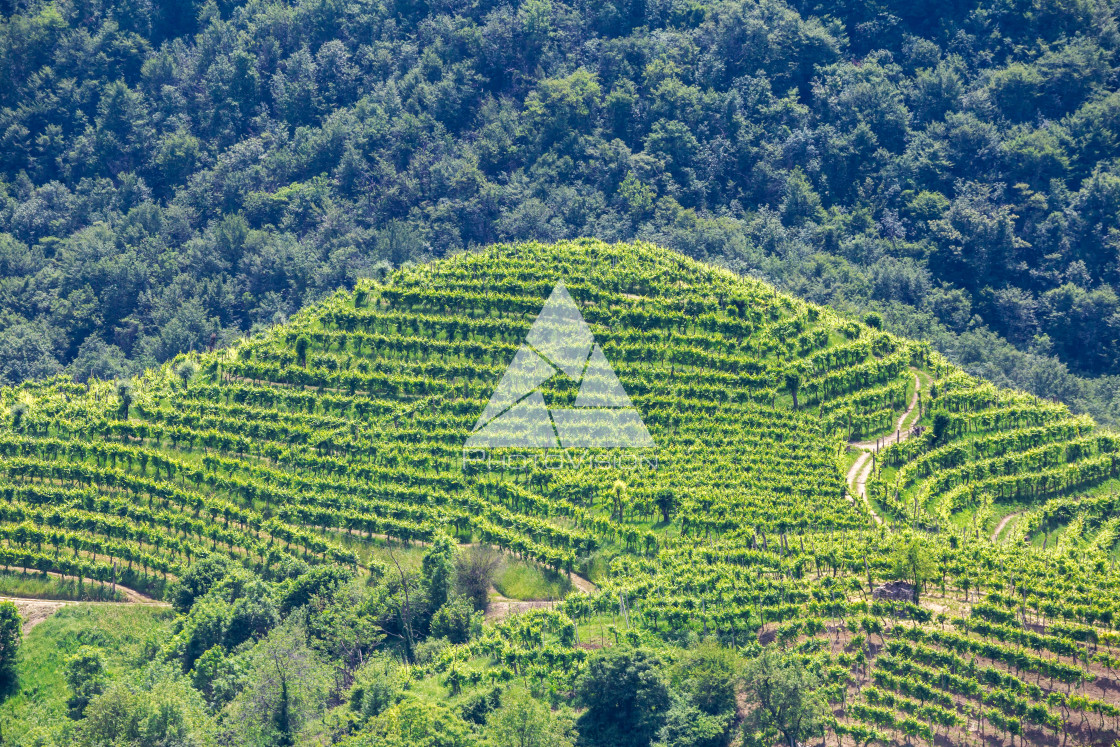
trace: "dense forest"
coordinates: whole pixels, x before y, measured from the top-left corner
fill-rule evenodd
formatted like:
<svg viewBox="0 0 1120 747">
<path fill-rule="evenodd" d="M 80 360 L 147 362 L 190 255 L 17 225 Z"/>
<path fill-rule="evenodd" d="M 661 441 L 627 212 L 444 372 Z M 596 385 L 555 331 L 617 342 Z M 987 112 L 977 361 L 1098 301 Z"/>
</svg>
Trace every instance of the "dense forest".
<svg viewBox="0 0 1120 747">
<path fill-rule="evenodd" d="M 0 382 L 57 374 L 113 378 L 284 320 L 306 303 L 361 277 L 503 239 L 642 238 L 756 277 L 860 316 L 877 309 L 887 329 L 926 339 L 969 371 L 1063 400 L 1110 423 L 1120 400 L 1120 180 L 1116 5 L 1102 0 L 1008 0 L 916 6 L 910 3 L 652 0 L 477 2 L 406 0 L 183 2 L 164 0 L 5 1 L 0 33 Z"/>
</svg>

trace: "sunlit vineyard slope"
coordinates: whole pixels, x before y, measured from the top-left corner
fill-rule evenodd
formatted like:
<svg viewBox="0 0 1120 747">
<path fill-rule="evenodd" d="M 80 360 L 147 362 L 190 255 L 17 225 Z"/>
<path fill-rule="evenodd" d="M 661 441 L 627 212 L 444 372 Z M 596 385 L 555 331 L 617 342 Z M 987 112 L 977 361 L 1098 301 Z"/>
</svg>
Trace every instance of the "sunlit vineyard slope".
<svg viewBox="0 0 1120 747">
<path fill-rule="evenodd" d="M 682 641 L 695 634 L 745 649 L 778 640 L 826 676 L 833 710 L 830 734 L 846 743 L 936 737 L 961 745 L 982 732 L 992 739 L 1107 743 L 1116 736 L 1120 617 L 1113 558 L 1119 533 L 1113 489 L 1120 439 L 1058 405 L 971 379 L 919 344 L 778 293 L 771 287 L 648 245 L 582 242 L 502 246 L 396 272 L 307 308 L 289 323 L 227 349 L 194 353 L 127 383 L 50 381 L 3 390 L 4 427 L 0 437 L 0 556 L 9 565 L 110 580 L 159 597 L 183 569 L 207 553 L 225 554 L 269 579 L 292 557 L 366 571 L 374 539 L 429 541 L 442 532 L 591 580 L 600 591 L 570 596 L 546 624 L 613 613 L 630 634 Z M 555 469 L 492 458 L 464 460 L 464 442 L 558 280 L 562 279 L 657 445 L 634 459 Z M 584 651 L 568 638 L 525 636 L 510 621 L 440 659 L 440 673 L 477 659 L 565 682 L 579 668 Z M 918 538 L 932 549 L 935 567 L 922 570 L 918 601 L 882 599 L 875 589 L 898 574 L 897 550 Z M 579 385 L 557 376 L 542 387 L 548 405 L 572 403 Z M 869 452 L 865 496 L 844 478 L 862 443 Z"/>
</svg>

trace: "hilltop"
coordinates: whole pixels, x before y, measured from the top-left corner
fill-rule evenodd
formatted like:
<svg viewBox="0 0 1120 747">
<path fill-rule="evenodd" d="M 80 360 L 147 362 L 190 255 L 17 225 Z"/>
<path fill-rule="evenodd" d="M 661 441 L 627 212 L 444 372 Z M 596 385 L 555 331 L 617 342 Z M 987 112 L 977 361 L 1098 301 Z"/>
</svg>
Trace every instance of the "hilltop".
<svg viewBox="0 0 1120 747">
<path fill-rule="evenodd" d="M 569 692 L 590 646 L 607 643 L 606 620 L 615 638 L 678 649 L 706 636 L 748 654 L 776 640 L 819 672 L 831 703 L 830 737 L 858 743 L 917 737 L 967 744 L 981 723 L 991 739 L 1103 743 L 1115 736 L 1118 646 L 1115 493 L 1120 438 L 1056 403 L 990 385 L 956 369 L 927 345 L 885 333 L 876 314 L 859 321 L 777 292 L 773 287 L 653 246 L 582 241 L 497 246 L 387 273 L 302 310 L 287 323 L 223 348 L 182 356 L 129 382 L 30 382 L 0 391 L 6 414 L 0 435 L 1 555 L 6 565 L 112 582 L 175 602 L 185 618 L 169 651 L 190 671 L 203 646 L 201 609 L 177 582 L 220 556 L 253 577 L 288 588 L 331 568 L 373 584 L 400 571 L 398 554 L 446 541 L 494 546 L 527 569 L 581 580 L 558 608 L 514 616 L 417 670 L 458 698 L 465 687 L 527 676 Z M 464 461 L 464 444 L 559 279 L 566 288 L 655 443 L 656 466 L 616 463 L 597 469 L 503 469 L 501 460 Z M 571 406 L 579 384 L 559 375 L 539 387 L 548 407 Z M 399 626 L 409 613 L 396 601 Z"/>
<path fill-rule="evenodd" d="M 650 240 L 693 258 L 756 274 L 798 296 L 854 314 L 878 309 L 888 330 L 925 340 L 970 372 L 1054 397 L 1109 424 L 1120 414 L 1120 275 L 1115 254 L 1120 200 L 1116 3 L 1093 0 L 968 0 L 931 12 L 909 3 L 709 0 L 570 2 L 563 0 L 458 3 L 288 0 L 9 0 L 0 8 L 0 385 L 53 376 L 119 378 L 286 320 L 304 306 L 375 272 L 505 241 L 572 239 Z"/>
</svg>

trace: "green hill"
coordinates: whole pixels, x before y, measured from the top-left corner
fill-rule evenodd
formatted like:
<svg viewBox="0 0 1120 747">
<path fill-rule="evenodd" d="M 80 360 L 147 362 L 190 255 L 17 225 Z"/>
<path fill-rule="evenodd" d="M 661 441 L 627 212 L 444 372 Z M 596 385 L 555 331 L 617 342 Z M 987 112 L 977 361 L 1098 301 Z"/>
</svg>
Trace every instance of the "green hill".
<svg viewBox="0 0 1120 747">
<path fill-rule="evenodd" d="M 226 556 L 269 583 L 297 583 L 303 567 L 345 568 L 372 581 L 414 547 L 446 536 L 500 548 L 515 562 L 588 580 L 556 610 L 512 617 L 418 669 L 419 679 L 461 698 L 462 687 L 521 677 L 567 692 L 590 647 L 627 638 L 676 648 L 706 635 L 748 654 L 772 640 L 802 656 L 825 682 L 834 717 L 828 733 L 849 743 L 942 735 L 952 744 L 970 743 L 980 722 L 993 738 L 1103 743 L 1115 736 L 1118 663 L 1115 486 L 1120 439 L 1058 405 L 965 376 L 928 348 L 776 292 L 768 286 L 645 244 L 614 245 L 584 240 L 553 245 L 501 246 L 391 273 L 301 311 L 291 322 L 226 349 L 182 357 L 127 384 L 53 380 L 0 391 L 6 414 L 0 440 L 0 555 L 6 565 L 110 581 L 162 598 L 182 593 L 173 583 L 211 555 Z M 488 461 L 464 457 L 464 443 L 557 281 L 562 279 L 657 445 L 634 460 L 599 459 L 592 467 L 501 459 L 525 450 L 493 450 Z M 571 403 L 577 384 L 556 376 L 541 388 L 550 407 Z M 916 599 L 884 599 L 880 584 L 899 577 L 919 581 Z"/>
</svg>

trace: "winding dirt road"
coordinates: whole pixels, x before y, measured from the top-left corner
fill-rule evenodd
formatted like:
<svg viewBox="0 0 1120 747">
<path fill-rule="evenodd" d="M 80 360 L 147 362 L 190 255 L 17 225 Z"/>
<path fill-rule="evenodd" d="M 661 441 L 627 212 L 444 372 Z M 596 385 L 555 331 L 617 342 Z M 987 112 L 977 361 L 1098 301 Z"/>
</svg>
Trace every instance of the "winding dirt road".
<svg viewBox="0 0 1120 747">
<path fill-rule="evenodd" d="M 854 503 L 854 496 L 858 496 L 862 500 L 867 511 L 878 526 L 883 524 L 882 518 L 875 512 L 866 495 L 866 486 L 873 465 L 871 455 L 878 451 L 881 447 L 907 440 L 910 435 L 910 429 L 902 429 L 904 425 L 918 405 L 921 382 L 916 371 L 914 375 L 915 389 L 907 408 L 898 418 L 893 438 L 889 436 L 874 440 L 849 442 L 849 447 L 864 451 L 849 470 L 845 478 L 849 489 L 849 500 Z"/>
<path fill-rule="evenodd" d="M 1018 512 L 1014 512 L 1005 516 L 997 526 L 991 536 L 991 540 L 993 543 L 998 541 L 998 538 L 1009 523 L 1014 519 L 1024 513 L 1020 511 Z"/>
<path fill-rule="evenodd" d="M 16 604 L 23 622 L 22 632 L 25 637 L 36 626 L 47 619 L 64 606 L 79 604 L 88 605 L 118 605 L 139 604 L 160 607 L 170 607 L 170 604 L 158 600 L 129 588 L 123 586 L 118 583 L 115 588 L 124 596 L 125 600 L 117 602 L 61 600 L 7 596 L 0 595 L 0 601 L 10 601 Z M 58 579 L 76 581 L 76 577 L 51 572 L 47 574 Z M 106 586 L 110 584 L 90 579 L 84 579 L 84 583 Z M 38 570 L 27 572 L 39 574 Z"/>
</svg>

